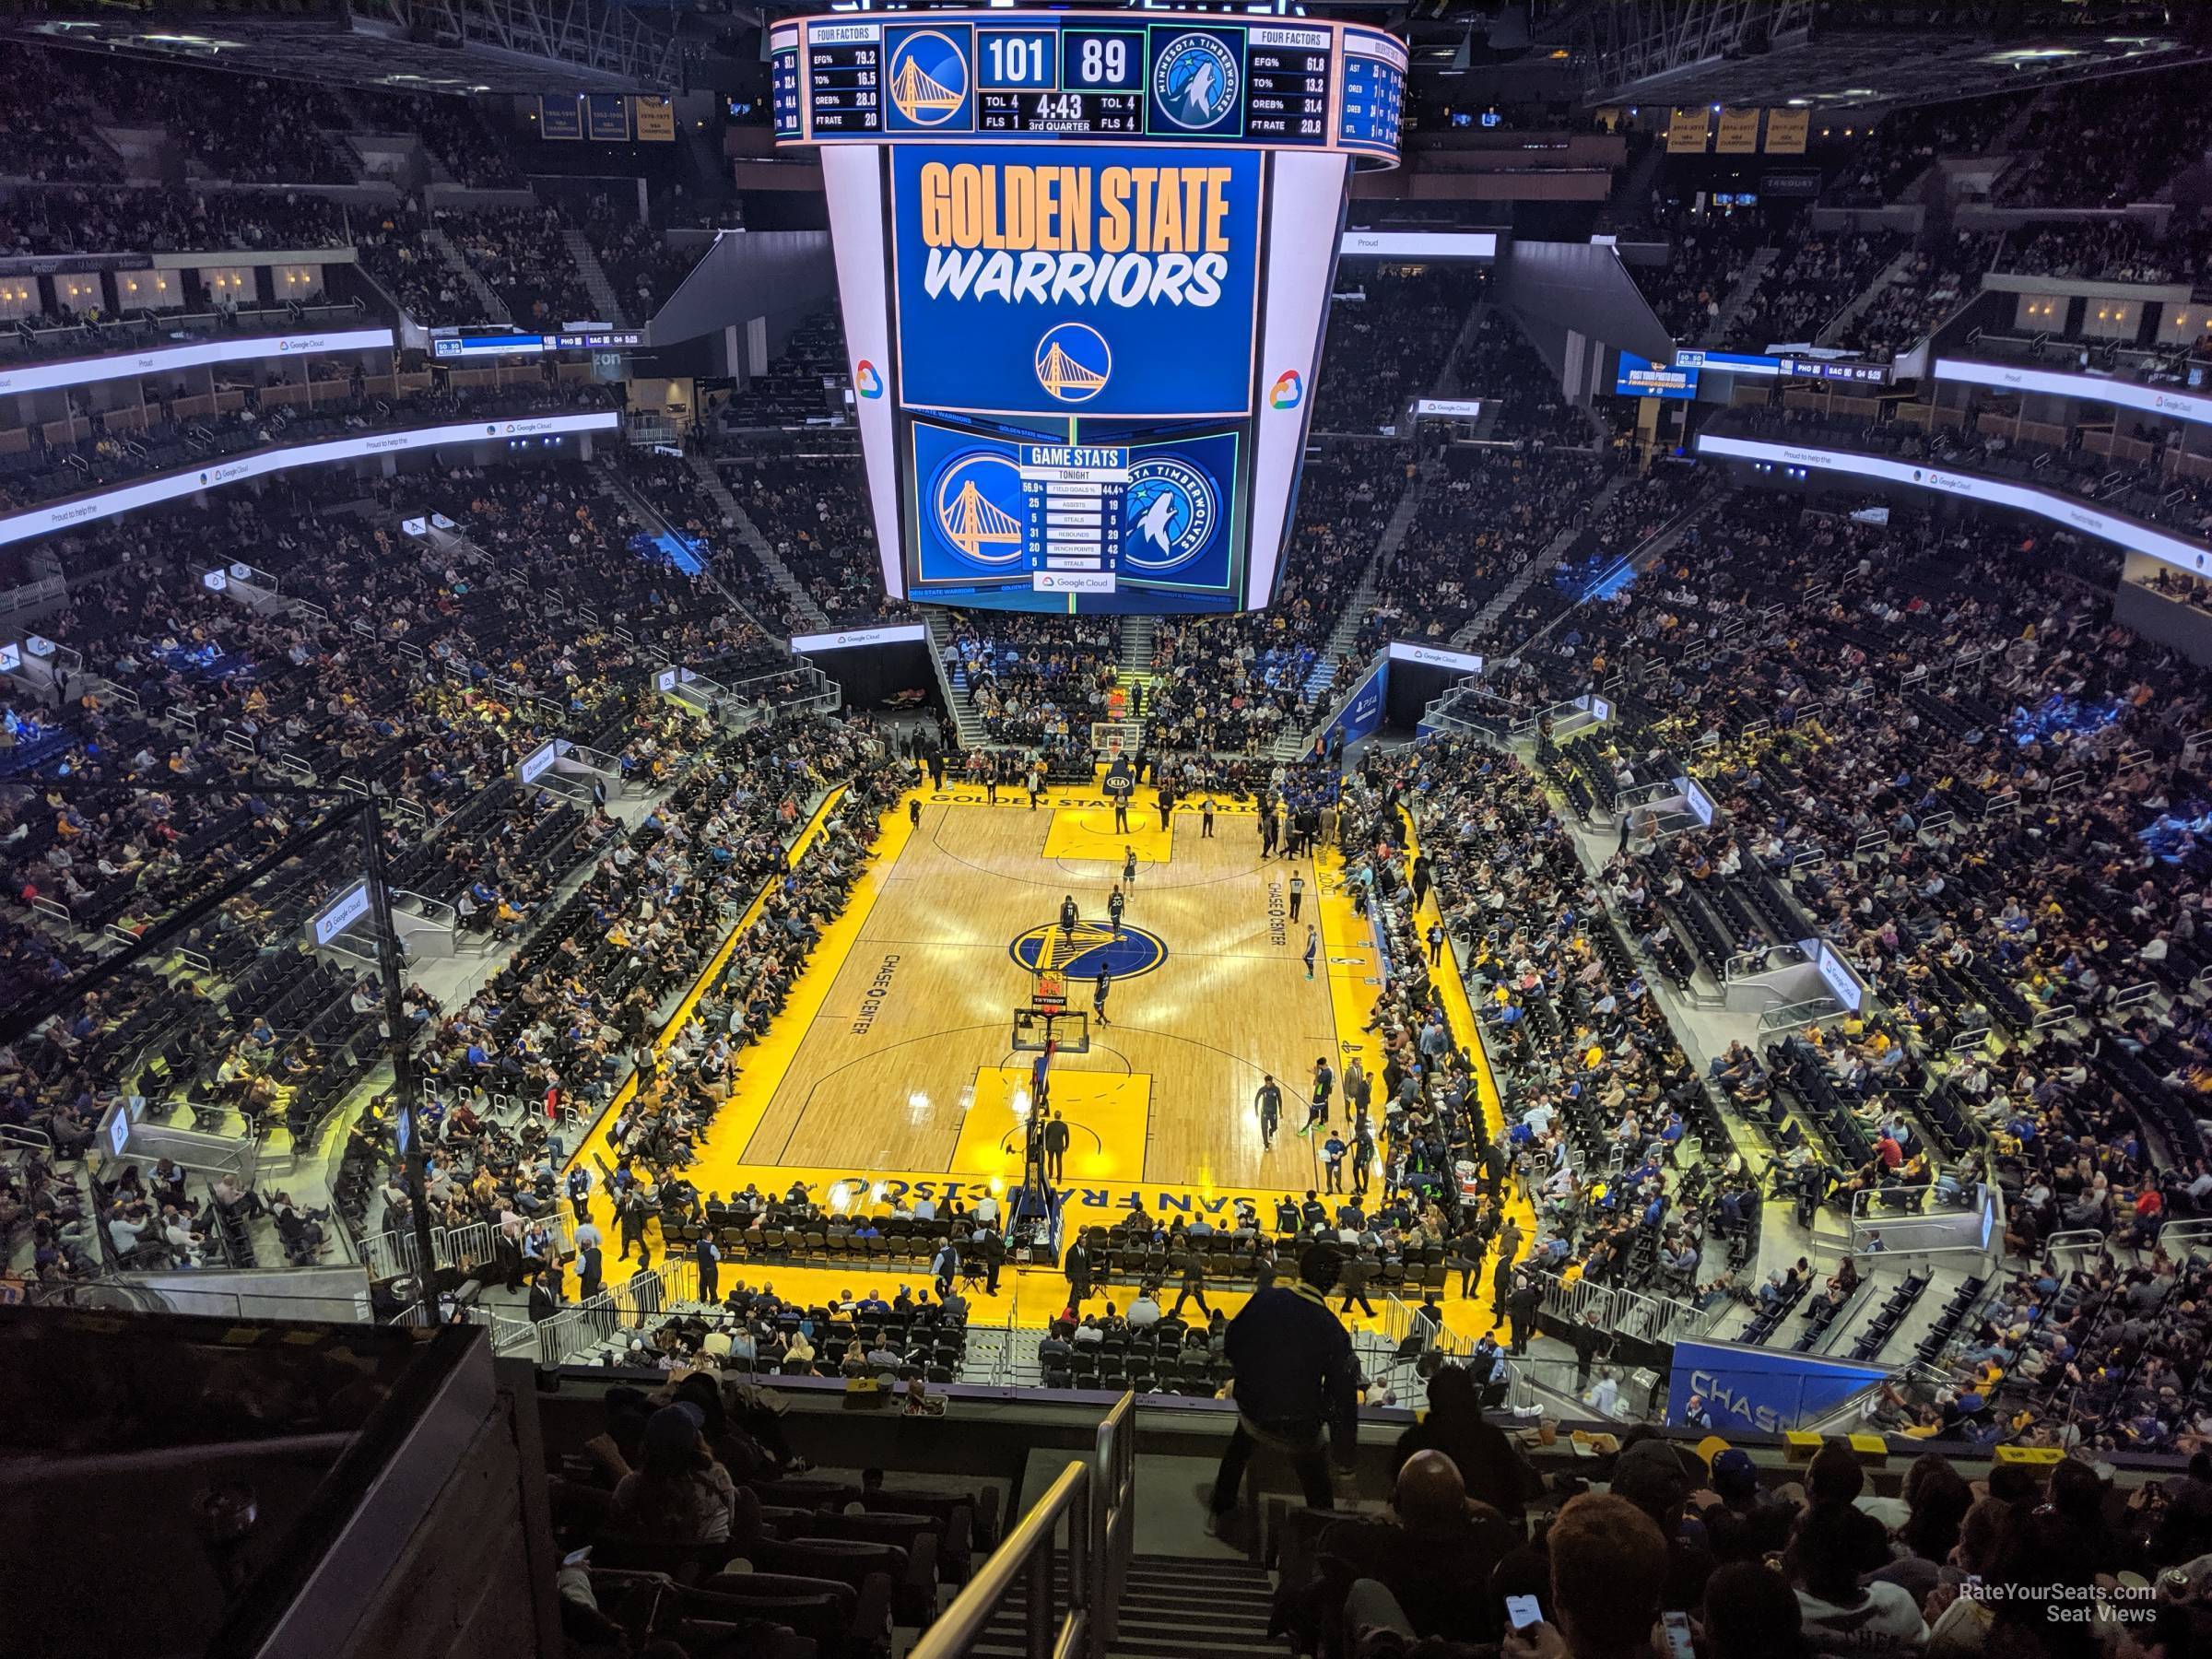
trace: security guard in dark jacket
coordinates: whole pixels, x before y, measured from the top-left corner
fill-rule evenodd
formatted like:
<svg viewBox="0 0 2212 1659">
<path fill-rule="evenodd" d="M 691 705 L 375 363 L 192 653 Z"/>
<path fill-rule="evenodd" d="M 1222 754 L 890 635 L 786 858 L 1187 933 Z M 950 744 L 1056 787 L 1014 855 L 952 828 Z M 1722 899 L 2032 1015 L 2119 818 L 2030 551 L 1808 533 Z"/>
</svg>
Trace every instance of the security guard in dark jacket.
<svg viewBox="0 0 2212 1659">
<path fill-rule="evenodd" d="M 1220 1464 L 1213 1488 L 1208 1530 L 1217 1532 L 1238 1504 L 1244 1470 L 1255 1441 L 1265 1441 L 1289 1457 L 1310 1508 L 1332 1508 L 1329 1454 L 1348 1468 L 1356 1448 L 1359 1377 L 1349 1335 L 1325 1301 L 1336 1281 L 1343 1253 L 1337 1245 L 1318 1242 L 1305 1249 L 1299 1262 L 1299 1282 L 1255 1292 L 1228 1327 L 1225 1354 L 1235 1371 L 1234 1391 L 1239 1420 Z"/>
</svg>

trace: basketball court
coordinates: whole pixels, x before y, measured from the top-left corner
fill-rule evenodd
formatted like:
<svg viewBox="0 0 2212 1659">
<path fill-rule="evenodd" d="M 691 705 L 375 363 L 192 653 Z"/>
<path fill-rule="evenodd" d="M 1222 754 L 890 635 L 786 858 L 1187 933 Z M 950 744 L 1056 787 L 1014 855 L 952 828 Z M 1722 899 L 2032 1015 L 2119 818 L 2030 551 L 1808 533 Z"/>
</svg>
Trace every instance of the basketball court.
<svg viewBox="0 0 2212 1659">
<path fill-rule="evenodd" d="M 1049 1100 L 1072 1131 L 1063 1176 L 1068 1228 L 1111 1223 L 1136 1196 L 1154 1216 L 1227 1218 L 1241 1196 L 1272 1218 L 1277 1197 L 1325 1187 L 1318 1134 L 1301 1137 L 1315 1061 L 1326 1055 L 1339 1078 L 1354 1056 L 1377 1072 L 1382 1053 L 1363 1031 L 1382 979 L 1371 932 L 1344 892 L 1338 855 L 1263 859 L 1255 808 L 1217 799 L 1213 836 L 1202 834 L 1202 797 L 1182 804 L 1163 828 L 1151 789 L 1139 790 L 1122 831 L 1102 792 L 1054 787 L 1032 811 L 1025 790 L 1003 787 L 994 806 L 974 786 L 913 790 L 886 818 L 877 853 L 766 1038 L 738 1054 L 740 1072 L 689 1172 L 701 1193 L 783 1192 L 796 1179 L 830 1207 L 866 1209 L 888 1198 L 976 1199 L 1018 1185 L 1040 1032 L 1031 1019 L 1041 972 L 1062 978 L 1070 1018 L 1054 1023 Z M 1253 1096 L 1270 1073 L 1283 1088 L 1283 1117 L 1271 1147 L 1264 1143 Z M 1131 857 L 1136 872 L 1118 934 L 1106 903 Z M 1446 996 L 1463 1041 L 1472 1041 L 1472 1014 L 1450 975 Z M 1112 976 L 1105 1019 L 1092 1009 L 1100 965 Z M 1312 978 L 1302 961 L 1308 924 L 1320 929 Z M 1062 900 L 1072 896 L 1081 915 L 1072 932 L 1059 925 Z M 1305 882 L 1300 917 L 1288 915 L 1292 876 Z M 1496 1124 L 1496 1096 L 1485 1073 L 1484 1109 Z M 1332 1121 L 1347 1124 L 1339 1090 Z"/>
</svg>

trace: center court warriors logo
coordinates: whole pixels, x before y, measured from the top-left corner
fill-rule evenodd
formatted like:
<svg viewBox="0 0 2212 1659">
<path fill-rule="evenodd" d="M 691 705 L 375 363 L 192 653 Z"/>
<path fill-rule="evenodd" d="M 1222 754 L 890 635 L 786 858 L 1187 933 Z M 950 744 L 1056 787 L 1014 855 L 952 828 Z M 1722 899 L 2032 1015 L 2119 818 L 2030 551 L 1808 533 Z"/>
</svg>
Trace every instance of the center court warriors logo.
<svg viewBox="0 0 2212 1659">
<path fill-rule="evenodd" d="M 1021 558 L 1023 535 L 1021 479 L 1015 462 L 994 453 L 971 451 L 955 457 L 940 470 L 933 495 L 937 527 L 944 539 L 969 559 L 986 565 L 1008 565 Z"/>
<path fill-rule="evenodd" d="M 968 88 L 968 66 L 961 53 L 948 37 L 935 30 L 924 30 L 904 38 L 893 53 L 890 66 L 890 99 L 901 118 L 925 128 L 943 124 L 961 112 Z"/>
<path fill-rule="evenodd" d="M 1187 130 L 1201 131 L 1220 124 L 1238 104 L 1240 69 L 1237 58 L 1220 40 L 1209 34 L 1186 33 L 1172 40 L 1156 61 L 1151 87 L 1154 100 L 1169 121 Z"/>
<path fill-rule="evenodd" d="M 1118 980 L 1144 975 L 1158 970 L 1169 957 L 1168 948 L 1157 934 L 1124 924 L 1118 938 L 1105 922 L 1080 921 L 1071 936 L 1053 924 L 1030 928 L 1011 941 L 1008 952 L 1018 964 L 1033 972 L 1046 967 L 1065 973 L 1071 982 L 1092 981 L 1103 966 Z"/>
<path fill-rule="evenodd" d="M 1073 404 L 1086 402 L 1104 388 L 1112 372 L 1112 352 L 1105 339 L 1097 330 L 1079 323 L 1065 323 L 1049 329 L 1039 342 L 1034 363 L 1038 380 L 1047 393 L 1060 402 Z"/>
<path fill-rule="evenodd" d="M 1218 513 L 1216 493 L 1208 478 L 1186 463 L 1170 458 L 1144 460 L 1132 466 L 1124 503 L 1126 524 L 1123 558 L 1133 567 L 1157 572 L 1172 569 L 1190 560 L 1205 547 Z"/>
</svg>

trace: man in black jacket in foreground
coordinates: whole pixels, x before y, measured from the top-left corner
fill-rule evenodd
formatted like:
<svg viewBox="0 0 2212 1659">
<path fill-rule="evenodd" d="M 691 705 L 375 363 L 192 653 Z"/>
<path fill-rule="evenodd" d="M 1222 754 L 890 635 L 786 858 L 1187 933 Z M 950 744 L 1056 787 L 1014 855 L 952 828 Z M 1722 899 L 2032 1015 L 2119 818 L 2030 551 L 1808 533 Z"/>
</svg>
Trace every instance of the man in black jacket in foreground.
<svg viewBox="0 0 2212 1659">
<path fill-rule="evenodd" d="M 1299 1260 L 1299 1282 L 1256 1292 L 1228 1326 L 1225 1354 L 1234 1370 L 1238 1422 L 1216 1476 L 1207 1526 L 1214 1533 L 1237 1508 L 1244 1470 L 1255 1441 L 1268 1444 L 1289 1457 L 1310 1508 L 1333 1508 L 1328 1460 L 1332 1451 L 1340 1465 L 1349 1467 L 1356 1447 L 1359 1377 L 1349 1335 L 1325 1301 L 1338 1277 L 1342 1252 L 1332 1244 L 1314 1244 Z"/>
</svg>

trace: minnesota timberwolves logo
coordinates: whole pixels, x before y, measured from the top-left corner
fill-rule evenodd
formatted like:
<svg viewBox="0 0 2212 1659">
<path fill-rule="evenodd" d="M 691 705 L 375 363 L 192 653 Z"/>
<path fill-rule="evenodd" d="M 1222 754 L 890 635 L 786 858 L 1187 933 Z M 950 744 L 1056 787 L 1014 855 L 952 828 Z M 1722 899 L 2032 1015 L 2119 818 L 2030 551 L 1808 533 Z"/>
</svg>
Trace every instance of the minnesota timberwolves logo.
<svg viewBox="0 0 2212 1659">
<path fill-rule="evenodd" d="M 1170 571 L 1190 560 L 1206 544 L 1218 513 L 1215 488 L 1204 475 L 1180 460 L 1162 458 L 1140 461 L 1132 467 L 1124 501 L 1126 525 L 1122 557 L 1129 565 L 1153 571 Z"/>
<path fill-rule="evenodd" d="M 1032 928 L 1014 938 L 1009 948 L 1014 960 L 1031 972 L 1047 968 L 1065 973 L 1072 984 L 1093 980 L 1103 966 L 1116 980 L 1143 975 L 1157 970 L 1168 958 L 1168 949 L 1157 934 L 1124 924 L 1118 938 L 1107 922 L 1081 921 L 1070 935 L 1055 924 Z"/>
<path fill-rule="evenodd" d="M 968 88 L 968 67 L 960 52 L 949 38 L 935 30 L 921 30 L 904 38 L 891 54 L 889 89 L 893 106 L 903 119 L 924 128 L 941 125 L 958 115 L 965 104 Z"/>
<path fill-rule="evenodd" d="M 1175 37 L 1156 60 L 1152 78 L 1152 97 L 1165 117 L 1179 127 L 1194 131 L 1208 129 L 1221 123 L 1238 105 L 1240 67 L 1236 57 L 1222 41 L 1213 35 L 1193 32 Z"/>
<path fill-rule="evenodd" d="M 1086 402 L 1103 389 L 1112 372 L 1112 353 L 1104 337 L 1095 329 L 1081 323 L 1062 323 L 1047 331 L 1038 343 L 1034 362 L 1036 375 L 1046 392 L 1060 402 L 1073 404 Z"/>
<path fill-rule="evenodd" d="M 1018 470 L 1014 461 L 1000 453 L 971 451 L 953 458 L 938 474 L 933 495 L 937 527 L 941 536 L 969 560 L 986 565 L 1009 565 L 1021 558 L 1023 500 Z"/>
</svg>

